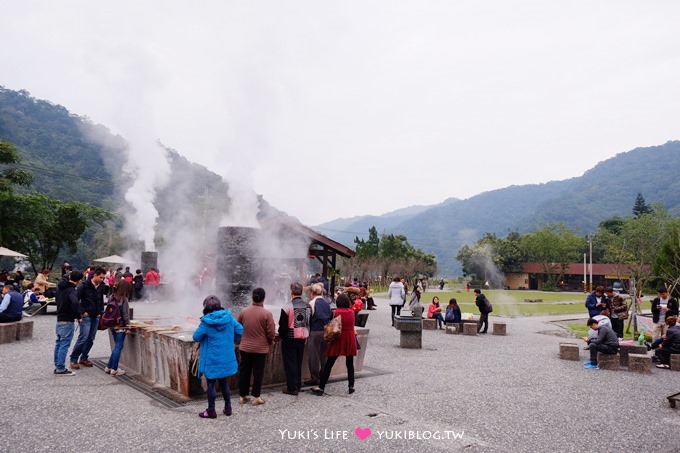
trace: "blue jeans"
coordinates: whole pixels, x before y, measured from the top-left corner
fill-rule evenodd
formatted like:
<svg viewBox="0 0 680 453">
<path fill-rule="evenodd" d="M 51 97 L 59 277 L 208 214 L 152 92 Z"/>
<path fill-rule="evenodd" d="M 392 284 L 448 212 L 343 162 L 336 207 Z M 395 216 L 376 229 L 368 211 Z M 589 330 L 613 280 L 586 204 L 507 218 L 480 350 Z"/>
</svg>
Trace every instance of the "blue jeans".
<svg viewBox="0 0 680 453">
<path fill-rule="evenodd" d="M 111 328 L 114 341 L 114 347 L 108 362 L 106 366 L 110 369 L 117 370 L 118 368 L 121 353 L 123 348 L 126 335 L 125 331 L 118 331 Z"/>
<path fill-rule="evenodd" d="M 88 360 L 88 354 L 93 345 L 95 336 L 97 332 L 99 317 L 86 317 L 81 320 L 80 325 L 80 330 L 78 338 L 71 353 L 70 362 L 75 363 Z"/>
<path fill-rule="evenodd" d="M 74 334 L 75 326 L 75 322 L 61 321 L 57 321 L 56 328 L 56 333 L 57 337 L 55 345 L 54 356 L 54 365 L 56 371 L 62 371 L 66 369 L 65 363 L 67 354 Z"/>
</svg>

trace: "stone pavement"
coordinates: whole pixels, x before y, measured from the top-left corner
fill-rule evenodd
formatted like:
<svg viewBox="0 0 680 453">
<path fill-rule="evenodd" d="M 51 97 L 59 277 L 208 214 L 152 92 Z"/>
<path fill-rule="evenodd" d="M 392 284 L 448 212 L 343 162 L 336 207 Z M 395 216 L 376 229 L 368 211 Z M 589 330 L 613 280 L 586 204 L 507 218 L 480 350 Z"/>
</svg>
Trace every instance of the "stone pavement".
<svg viewBox="0 0 680 453">
<path fill-rule="evenodd" d="M 172 408 L 125 383 L 126 378 L 110 377 L 97 368 L 80 369 L 74 377 L 54 377 L 52 363 L 56 316 L 36 316 L 33 340 L 0 345 L 0 385 L 2 389 L 0 451 L 15 452 L 59 451 L 64 452 L 125 451 L 173 452 L 198 451 L 205 452 L 234 450 L 246 452 L 331 451 L 411 452 L 416 451 L 516 452 L 655 451 L 680 451 L 680 415 L 679 409 L 670 409 L 665 396 L 680 392 L 680 373 L 655 368 L 650 376 L 621 371 L 585 370 L 581 363 L 559 360 L 560 328 L 545 318 L 504 319 L 508 324 L 508 336 L 478 336 L 446 335 L 443 330 L 423 331 L 423 350 L 399 349 L 399 332 L 391 328 L 388 301 L 376 297 L 378 309 L 370 314 L 367 327 L 371 329 L 365 363 L 370 369 L 357 378 L 355 395 L 348 395 L 346 380 L 327 385 L 328 396 L 319 397 L 305 391 L 295 398 L 272 388 L 263 394 L 265 406 L 240 406 L 234 397 L 234 416 L 201 420 L 196 414 L 206 407 L 205 399 Z M 99 331 L 91 358 L 107 358 L 110 352 L 107 336 Z M 138 316 L 144 313 L 145 303 L 132 303 Z M 587 359 L 586 351 L 581 351 L 582 361 Z"/>
</svg>

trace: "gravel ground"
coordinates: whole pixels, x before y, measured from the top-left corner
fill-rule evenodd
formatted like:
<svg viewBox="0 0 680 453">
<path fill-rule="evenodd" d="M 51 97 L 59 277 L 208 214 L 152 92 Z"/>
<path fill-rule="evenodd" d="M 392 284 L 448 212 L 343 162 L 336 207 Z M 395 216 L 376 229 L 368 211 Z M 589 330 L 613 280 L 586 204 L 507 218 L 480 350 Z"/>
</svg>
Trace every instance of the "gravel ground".
<svg viewBox="0 0 680 453">
<path fill-rule="evenodd" d="M 447 335 L 442 331 L 423 331 L 423 350 L 399 349 L 399 332 L 390 327 L 389 305 L 377 297 L 378 310 L 371 312 L 367 326 L 371 331 L 365 361 L 366 371 L 357 378 L 355 395 L 348 395 L 346 381 L 328 384 L 327 395 L 318 398 L 307 391 L 294 398 L 275 389 L 263 394 L 266 404 L 258 407 L 234 405 L 234 416 L 203 420 L 196 415 L 206 407 L 205 401 L 196 401 L 171 409 L 97 368 L 82 369 L 73 377 L 54 377 L 52 363 L 56 316 L 52 314 L 34 317 L 34 339 L 0 345 L 0 382 L 3 389 L 0 452 L 72 451 L 84 452 L 104 450 L 169 452 L 195 450 L 210 452 L 235 448 L 244 452 L 294 451 L 369 451 L 373 452 L 430 451 L 501 452 L 680 451 L 680 418 L 680 409 L 670 409 L 665 396 L 680 392 L 680 373 L 655 369 L 650 376 L 621 371 L 585 370 L 581 363 L 559 360 L 558 344 L 565 340 L 551 318 L 502 319 L 508 324 L 508 336 L 477 336 Z M 104 359 L 110 354 L 108 339 L 100 331 L 90 356 Z M 163 304 L 133 304 L 137 317 Z M 362 441 L 355 433 L 360 434 L 371 434 Z"/>
</svg>

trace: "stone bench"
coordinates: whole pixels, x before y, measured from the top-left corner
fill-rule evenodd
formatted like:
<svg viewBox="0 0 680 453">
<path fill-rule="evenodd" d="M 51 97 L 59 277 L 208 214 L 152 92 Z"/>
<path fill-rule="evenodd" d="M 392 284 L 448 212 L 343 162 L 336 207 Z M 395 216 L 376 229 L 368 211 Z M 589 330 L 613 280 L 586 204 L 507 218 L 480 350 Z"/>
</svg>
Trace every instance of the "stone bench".
<svg viewBox="0 0 680 453">
<path fill-rule="evenodd" d="M 629 353 L 627 361 L 628 365 L 628 370 L 634 372 L 646 374 L 652 374 L 652 362 L 651 357 L 647 355 L 645 350 L 645 354 Z"/>
<path fill-rule="evenodd" d="M 492 334 L 495 335 L 506 335 L 506 323 L 494 322 L 492 326 Z"/>
<path fill-rule="evenodd" d="M 670 357 L 670 369 L 676 371 L 680 371 L 680 354 L 671 354 Z"/>
<path fill-rule="evenodd" d="M 433 318 L 425 318 L 423 319 L 422 320 L 422 326 L 423 330 L 437 330 L 437 320 Z"/>
<path fill-rule="evenodd" d="M 566 360 L 579 361 L 580 359 L 580 352 L 578 344 L 572 343 L 560 343 L 559 346 L 560 355 L 560 359 Z"/>
<path fill-rule="evenodd" d="M 24 318 L 19 321 L 7 323 L 0 323 L 0 344 L 27 339 L 31 339 L 33 335 L 33 320 Z"/>
<path fill-rule="evenodd" d="M 476 336 L 478 334 L 477 331 L 477 324 L 475 323 L 464 323 L 463 326 L 463 334 L 466 335 Z"/>
<path fill-rule="evenodd" d="M 598 367 L 601 369 L 610 370 L 620 370 L 620 357 L 619 353 L 613 354 L 606 354 L 599 352 L 597 354 Z"/>
<path fill-rule="evenodd" d="M 647 354 L 647 347 L 643 345 L 638 345 L 636 344 L 632 345 L 622 344 L 619 349 L 620 359 L 620 365 L 625 367 L 629 365 L 629 354 Z"/>
</svg>

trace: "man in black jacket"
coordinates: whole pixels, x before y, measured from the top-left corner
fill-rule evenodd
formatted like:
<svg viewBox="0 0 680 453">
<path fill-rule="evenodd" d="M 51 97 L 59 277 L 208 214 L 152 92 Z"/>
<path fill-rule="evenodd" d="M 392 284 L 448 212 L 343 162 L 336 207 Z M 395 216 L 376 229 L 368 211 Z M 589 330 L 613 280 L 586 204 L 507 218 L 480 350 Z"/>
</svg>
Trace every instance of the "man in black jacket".
<svg viewBox="0 0 680 453">
<path fill-rule="evenodd" d="M 83 278 L 82 272 L 75 270 L 70 273 L 68 280 L 60 280 L 56 296 L 57 312 L 57 325 L 56 329 L 57 337 L 55 345 L 54 356 L 55 375 L 66 376 L 74 375 L 75 373 L 67 369 L 65 364 L 66 358 L 73 336 L 75 328 L 75 322 L 80 316 L 80 306 L 76 291 L 76 287 Z"/>
<path fill-rule="evenodd" d="M 489 309 L 490 304 L 491 303 L 487 304 L 487 300 L 485 295 L 479 289 L 475 289 L 474 292 L 476 296 L 475 300 L 475 304 L 480 311 L 480 317 L 478 321 L 478 325 L 477 329 L 478 333 L 486 334 L 488 329 L 488 317 L 490 312 Z"/>
<path fill-rule="evenodd" d="M 655 355 L 658 357 L 660 364 L 656 364 L 657 368 L 661 368 L 670 369 L 670 354 L 680 354 L 680 325 L 676 324 L 677 320 L 676 316 L 668 316 L 667 321 L 668 329 L 661 345 L 656 351 Z"/>
<path fill-rule="evenodd" d="M 94 365 L 88 359 L 88 355 L 90 350 L 93 345 L 98 326 L 99 318 L 104 310 L 104 304 L 103 299 L 105 287 L 103 283 L 104 277 L 106 273 L 103 268 L 97 266 L 91 278 L 84 282 L 77 288 L 78 296 L 80 303 L 80 330 L 78 338 L 71 353 L 70 360 L 72 369 L 77 369 L 81 366 L 91 367 Z"/>
</svg>

